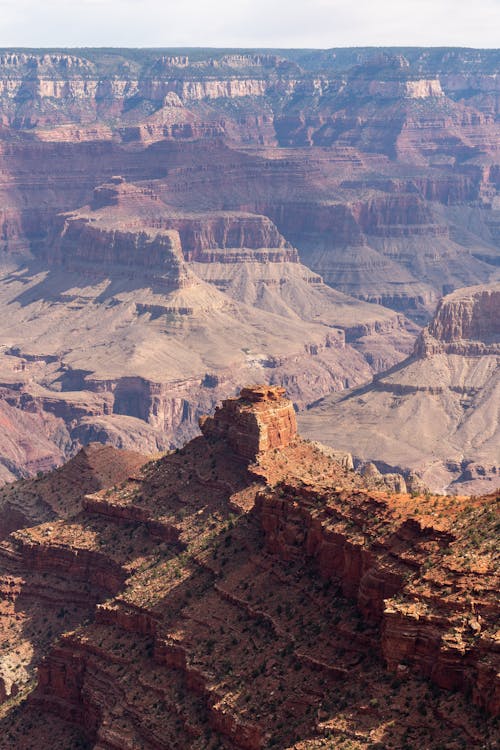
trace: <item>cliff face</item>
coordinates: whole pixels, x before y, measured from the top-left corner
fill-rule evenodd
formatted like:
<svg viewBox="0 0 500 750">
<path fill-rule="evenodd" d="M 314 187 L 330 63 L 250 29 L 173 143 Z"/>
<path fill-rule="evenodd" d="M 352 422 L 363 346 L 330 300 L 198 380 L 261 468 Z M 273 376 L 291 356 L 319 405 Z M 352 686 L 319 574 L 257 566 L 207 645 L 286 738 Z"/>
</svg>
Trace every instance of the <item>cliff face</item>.
<svg viewBox="0 0 500 750">
<path fill-rule="evenodd" d="M 363 460 L 377 461 L 386 467 L 413 468 L 421 474 L 428 485 L 436 489 L 453 488 L 457 491 L 487 491 L 497 488 L 499 481 L 497 402 L 499 386 L 498 356 L 500 352 L 499 305 L 499 285 L 492 284 L 457 290 L 441 300 L 431 323 L 418 336 L 412 358 L 393 370 L 378 377 L 359 397 L 357 391 L 342 401 L 342 406 L 334 404 L 335 398 L 326 401 L 303 418 L 302 429 L 313 438 L 322 434 L 322 439 L 340 449 L 349 450 Z M 384 433 L 381 441 L 379 430 L 375 441 L 372 423 L 384 424 Z"/>
<path fill-rule="evenodd" d="M 479 287 L 465 291 L 461 290 L 444 298 L 440 302 L 434 318 L 428 328 L 429 335 L 438 341 L 443 347 L 444 351 L 452 353 L 456 346 L 457 351 L 460 346 L 470 342 L 472 354 L 475 343 L 485 344 L 485 353 L 490 353 L 487 348 L 491 347 L 491 353 L 498 352 L 498 348 L 500 336 L 500 289 L 498 285 L 487 288 Z"/>
<path fill-rule="evenodd" d="M 16 532 L 0 547 L 0 604 L 8 638 L 0 637 L 4 696 L 20 704 L 15 712 L 5 707 L 0 747 L 43 741 L 48 724 L 53 738 L 85 747 L 138 747 L 160 750 L 177 745 L 195 750 L 214 750 L 219 745 L 247 750 L 298 745 L 306 750 L 331 741 L 358 749 L 373 743 L 395 748 L 416 740 L 433 750 L 458 739 L 474 747 L 494 742 L 494 725 L 476 706 L 494 714 L 499 710 L 492 629 L 496 613 L 490 568 L 494 547 L 495 496 L 476 499 L 391 495 L 370 488 L 359 475 L 335 462 L 324 450 L 300 439 L 294 430 L 292 407 L 279 388 L 246 388 L 239 399 L 226 401 L 206 423 L 205 435 L 135 472 L 117 487 L 89 494 L 76 515 Z M 26 701 L 23 693 L 36 668 L 36 685 Z"/>
<path fill-rule="evenodd" d="M 284 399 L 285 388 L 275 387 L 243 388 L 238 399 L 225 400 L 221 408 L 217 408 L 213 417 L 205 418 L 200 425 L 204 436 L 227 441 L 229 446 L 239 455 L 250 460 L 255 460 L 262 452 L 285 447 L 295 438 L 297 431 L 295 415 L 292 402 Z"/>
<path fill-rule="evenodd" d="M 500 689 L 495 672 L 491 627 L 497 614 L 487 593 L 492 582 L 476 557 L 491 552 L 495 497 L 486 500 L 486 505 L 462 505 L 456 501 L 444 501 L 448 511 L 447 523 L 433 523 L 424 504 L 419 501 L 419 514 L 424 514 L 424 520 L 412 517 L 411 511 L 381 538 L 373 528 L 395 512 L 399 501 L 389 502 L 375 493 L 359 493 L 354 508 L 344 494 L 320 498 L 317 491 L 294 486 L 280 486 L 279 491 L 257 496 L 256 505 L 266 536 L 268 549 L 287 560 L 300 559 L 305 555 L 317 561 L 319 574 L 327 580 L 339 581 L 345 595 L 357 600 L 358 607 L 365 617 L 381 623 L 382 651 L 389 669 L 400 675 L 414 669 L 435 681 L 440 687 L 465 691 L 488 711 L 500 711 Z M 482 525 L 483 544 L 473 539 L 475 528 L 462 520 L 465 512 Z M 468 585 L 464 571 L 465 559 L 473 560 L 469 579 L 475 581 L 474 598 L 465 597 Z M 365 519 L 377 517 L 377 522 L 366 526 Z"/>
<path fill-rule="evenodd" d="M 272 221 L 266 216 L 233 211 L 191 212 L 183 213 L 176 208 L 166 206 L 153 190 L 128 184 L 122 177 L 113 177 L 110 182 L 96 187 L 90 206 L 56 218 L 48 244 L 47 257 L 49 264 L 62 266 L 70 271 L 86 264 L 90 267 L 106 269 L 107 273 L 116 276 L 121 270 L 133 269 L 135 273 L 150 273 L 156 268 L 159 274 L 172 274 L 173 287 L 182 286 L 179 265 L 182 261 L 205 263 L 241 263 L 254 260 L 261 262 L 298 262 L 298 251 L 286 241 Z"/>
</svg>

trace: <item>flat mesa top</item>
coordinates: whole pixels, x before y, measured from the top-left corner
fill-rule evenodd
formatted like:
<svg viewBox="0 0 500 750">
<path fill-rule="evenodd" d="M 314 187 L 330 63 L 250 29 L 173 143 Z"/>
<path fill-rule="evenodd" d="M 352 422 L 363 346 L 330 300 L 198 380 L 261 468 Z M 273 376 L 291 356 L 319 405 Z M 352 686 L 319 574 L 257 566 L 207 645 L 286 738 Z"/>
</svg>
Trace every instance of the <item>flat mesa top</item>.
<svg viewBox="0 0 500 750">
<path fill-rule="evenodd" d="M 286 393 L 285 387 L 277 386 L 270 386 L 262 385 L 260 386 L 248 386 L 241 389 L 240 395 L 240 399 L 250 401 L 254 403 L 256 402 L 271 401 L 278 401 L 284 398 Z"/>
</svg>

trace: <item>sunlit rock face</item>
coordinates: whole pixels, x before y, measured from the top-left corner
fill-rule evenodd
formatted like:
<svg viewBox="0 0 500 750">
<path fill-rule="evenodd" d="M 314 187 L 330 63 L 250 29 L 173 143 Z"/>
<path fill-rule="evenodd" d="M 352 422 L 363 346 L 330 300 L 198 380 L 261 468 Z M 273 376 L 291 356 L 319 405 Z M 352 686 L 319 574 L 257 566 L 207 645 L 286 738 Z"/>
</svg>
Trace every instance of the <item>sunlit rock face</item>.
<svg viewBox="0 0 500 750">
<path fill-rule="evenodd" d="M 257 387 L 246 387 L 241 390 L 239 398 L 224 400 L 222 407 L 216 409 L 214 416 L 206 418 L 201 422 L 201 429 L 206 436 L 213 436 L 217 438 L 225 438 L 238 455 L 254 461 L 260 453 L 274 449 L 278 450 L 287 446 L 297 436 L 297 425 L 292 402 L 284 397 L 285 389 L 277 386 L 267 387 L 259 386 Z"/>
<path fill-rule="evenodd" d="M 177 746 L 192 750 L 265 750 L 269 747 L 312 749 L 331 744 L 331 732 L 358 750 L 370 745 L 402 748 L 410 736 L 430 750 L 471 740 L 494 745 L 499 692 L 494 557 L 497 496 L 447 498 L 416 489 L 408 496 L 401 486 L 383 487 L 373 466 L 362 475 L 337 461 L 325 447 L 303 439 L 296 433 L 293 409 L 282 388 L 259 385 L 244 388 L 203 422 L 204 432 L 178 450 L 153 459 L 93 445 L 63 467 L 39 479 L 15 483 L 2 496 L 3 505 L 29 503 L 29 519 L 10 517 L 11 531 L 0 543 L 0 696 L 4 728 L 0 748 L 42 746 L 43 739 L 59 747 L 168 749 Z"/>
</svg>

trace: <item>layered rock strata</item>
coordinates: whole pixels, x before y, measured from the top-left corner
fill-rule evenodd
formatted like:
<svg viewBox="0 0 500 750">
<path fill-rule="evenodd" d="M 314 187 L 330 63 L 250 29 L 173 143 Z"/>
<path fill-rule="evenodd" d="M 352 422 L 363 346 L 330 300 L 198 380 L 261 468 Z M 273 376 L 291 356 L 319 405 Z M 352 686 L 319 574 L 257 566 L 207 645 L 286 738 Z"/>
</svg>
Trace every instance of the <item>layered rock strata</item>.
<svg viewBox="0 0 500 750">
<path fill-rule="evenodd" d="M 13 412 L 30 411 L 45 425 L 45 435 L 57 445 L 44 453 L 46 464 L 32 464 L 38 468 L 56 464 L 90 441 L 109 442 L 117 447 L 151 452 L 171 447 L 196 434 L 199 415 L 213 408 L 219 399 L 233 395 L 240 382 L 285 382 L 299 410 L 331 390 L 370 378 L 372 373 L 397 362 L 411 349 L 417 328 L 398 313 L 354 300 L 326 286 L 320 277 L 299 262 L 298 254 L 266 216 L 232 211 L 182 211 L 164 202 L 151 187 L 131 184 L 116 174 L 95 189 L 91 202 L 80 210 L 58 216 L 53 223 L 45 262 L 27 271 L 7 271 L 0 293 L 6 313 L 0 360 L 0 396 Z M 7 444 L 5 454 L 13 475 L 24 475 L 19 453 Z"/>
<path fill-rule="evenodd" d="M 5 50 L 0 53 L 0 305 L 3 322 L 0 364 L 2 412 L 8 424 L 19 423 L 16 440 L 2 441 L 2 479 L 39 471 L 62 461 L 91 439 L 147 451 L 178 445 L 196 432 L 198 417 L 247 382 L 284 383 L 300 410 L 332 391 L 369 382 L 372 376 L 396 364 L 411 351 L 416 330 L 403 316 L 426 325 L 440 296 L 460 286 L 490 282 L 498 274 L 500 226 L 497 52 L 430 49 L 241 52 L 222 50 L 88 50 Z M 471 463 L 455 452 L 452 461 L 466 476 L 489 476 L 492 463 L 486 454 Z M 357 305 L 347 294 L 379 306 Z M 405 471 L 398 461 L 385 467 Z"/>
<path fill-rule="evenodd" d="M 291 421 L 256 455 L 256 423 L 265 441 L 280 409 L 291 416 L 290 405 L 279 389 L 247 388 L 239 401 L 226 402 L 208 424 L 213 428 L 178 451 L 146 465 L 117 487 L 88 495 L 78 516 L 14 533 L 0 550 L 3 622 L 13 622 L 14 610 L 23 624 L 22 649 L 18 625 L 2 643 L 5 696 L 19 704 L 16 712 L 5 709 L 0 747 L 41 742 L 47 722 L 58 742 L 89 748 L 121 747 L 214 749 L 222 744 L 235 750 L 262 750 L 267 747 L 314 749 L 330 744 L 360 749 L 371 743 L 394 749 L 417 742 L 433 750 L 457 740 L 471 747 L 494 745 L 494 726 L 484 712 L 498 712 L 498 687 L 495 682 L 493 528 L 498 497 L 475 499 L 393 495 L 371 489 L 359 475 L 340 466 L 323 451 L 296 436 Z M 23 691 L 37 664 L 37 685 L 26 701 Z M 239 438 L 232 444 L 228 440 L 232 418 Z M 46 602 L 62 616 L 48 616 Z M 13 669 L 16 653 L 24 669 Z"/>
<path fill-rule="evenodd" d="M 256 460 L 260 453 L 285 447 L 296 437 L 297 429 L 295 414 L 292 402 L 284 398 L 285 388 L 275 387 L 250 387 L 241 389 L 239 397 L 224 401 L 221 407 L 217 408 L 213 417 L 203 418 L 200 424 L 203 434 L 208 438 L 226 440 L 231 449 L 239 455 L 249 460 Z"/>
<path fill-rule="evenodd" d="M 487 287 L 474 287 L 456 292 L 443 298 L 439 304 L 434 319 L 425 331 L 419 336 L 415 351 L 418 356 L 429 356 L 440 353 L 468 356 L 495 355 L 500 354 L 500 284 Z"/>
</svg>

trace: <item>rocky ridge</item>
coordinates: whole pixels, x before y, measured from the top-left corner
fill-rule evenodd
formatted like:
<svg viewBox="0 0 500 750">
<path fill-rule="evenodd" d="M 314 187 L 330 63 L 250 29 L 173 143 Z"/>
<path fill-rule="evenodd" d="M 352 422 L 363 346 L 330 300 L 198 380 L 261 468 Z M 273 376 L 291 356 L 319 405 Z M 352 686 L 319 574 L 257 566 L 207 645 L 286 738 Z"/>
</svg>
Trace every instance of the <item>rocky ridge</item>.
<svg viewBox="0 0 500 750">
<path fill-rule="evenodd" d="M 494 724 L 476 706 L 494 714 L 498 712 L 498 689 L 491 677 L 495 669 L 494 536 L 497 495 L 478 499 L 391 495 L 378 491 L 294 433 L 294 410 L 280 388 L 247 388 L 240 399 L 227 401 L 204 425 L 204 434 L 177 452 L 146 465 L 119 486 L 86 496 L 82 511 L 67 520 L 57 520 L 14 533 L 0 547 L 3 623 L 14 622 L 14 606 L 20 620 L 3 645 L 4 707 L 0 747 L 33 747 L 42 740 L 49 718 L 52 740 L 77 747 L 210 748 L 278 748 L 365 747 L 368 742 L 392 749 L 418 744 L 433 749 L 454 741 L 469 747 L 494 747 Z M 38 664 L 37 682 L 26 701 L 24 692 Z M 47 618 L 48 606 L 61 616 Z"/>
<path fill-rule="evenodd" d="M 60 518 L 68 518 L 79 513 L 82 507 L 82 498 L 84 494 L 112 486 L 124 480 L 146 462 L 146 457 L 140 454 L 94 443 L 90 443 L 59 469 L 42 472 L 35 480 L 23 480 L 4 486 L 0 491 L 1 522 L 0 527 L 0 539 L 4 539 L 11 531 Z"/>
</svg>

